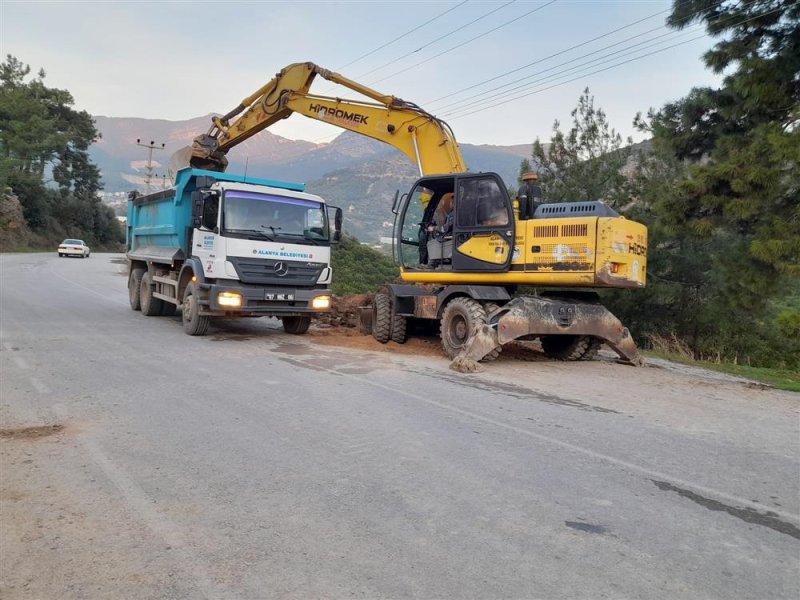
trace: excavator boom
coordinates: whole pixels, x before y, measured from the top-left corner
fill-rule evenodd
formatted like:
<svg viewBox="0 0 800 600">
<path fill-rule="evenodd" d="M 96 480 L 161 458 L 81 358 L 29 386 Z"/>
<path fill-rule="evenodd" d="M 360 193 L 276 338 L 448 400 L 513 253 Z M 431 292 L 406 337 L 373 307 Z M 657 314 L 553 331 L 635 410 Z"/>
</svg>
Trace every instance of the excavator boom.
<svg viewBox="0 0 800 600">
<path fill-rule="evenodd" d="M 465 172 L 466 167 L 451 129 L 447 124 L 414 104 L 390 95 L 385 95 L 310 62 L 292 64 L 280 71 L 274 78 L 244 100 L 234 109 L 225 115 L 213 118 L 209 131 L 195 138 L 191 147 L 179 150 L 170 161 L 170 172 L 175 173 L 184 166 L 224 172 L 227 165 L 226 154 L 231 148 L 294 113 L 335 125 L 384 142 L 400 150 L 416 164 L 421 174 Z M 345 87 L 370 99 L 364 101 L 310 94 L 309 90 L 317 75 L 331 82 Z"/>
</svg>

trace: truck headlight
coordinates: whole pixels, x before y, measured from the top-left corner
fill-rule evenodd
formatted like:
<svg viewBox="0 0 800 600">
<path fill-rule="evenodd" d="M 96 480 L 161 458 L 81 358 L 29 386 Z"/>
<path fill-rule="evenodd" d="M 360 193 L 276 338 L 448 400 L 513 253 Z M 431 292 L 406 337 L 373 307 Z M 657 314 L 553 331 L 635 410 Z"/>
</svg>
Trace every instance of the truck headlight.
<svg viewBox="0 0 800 600">
<path fill-rule="evenodd" d="M 218 294 L 217 302 L 220 306 L 235 307 L 240 307 L 242 303 L 242 297 L 240 294 L 233 292 L 222 292 Z"/>
<path fill-rule="evenodd" d="M 312 308 L 317 309 L 326 309 L 330 308 L 331 300 L 330 296 L 326 295 L 320 295 L 322 296 L 317 296 L 312 299 Z"/>
</svg>

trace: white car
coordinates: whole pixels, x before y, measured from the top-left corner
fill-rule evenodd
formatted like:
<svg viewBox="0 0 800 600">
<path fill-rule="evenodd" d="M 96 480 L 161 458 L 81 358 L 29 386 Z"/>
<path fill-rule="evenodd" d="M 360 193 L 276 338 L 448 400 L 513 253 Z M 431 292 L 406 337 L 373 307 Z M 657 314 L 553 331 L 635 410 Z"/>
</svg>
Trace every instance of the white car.
<svg viewBox="0 0 800 600">
<path fill-rule="evenodd" d="M 82 258 L 88 258 L 90 255 L 90 248 L 85 244 L 83 240 L 75 239 L 66 239 L 58 246 L 58 253 L 59 257 L 70 256 L 79 256 Z"/>
</svg>

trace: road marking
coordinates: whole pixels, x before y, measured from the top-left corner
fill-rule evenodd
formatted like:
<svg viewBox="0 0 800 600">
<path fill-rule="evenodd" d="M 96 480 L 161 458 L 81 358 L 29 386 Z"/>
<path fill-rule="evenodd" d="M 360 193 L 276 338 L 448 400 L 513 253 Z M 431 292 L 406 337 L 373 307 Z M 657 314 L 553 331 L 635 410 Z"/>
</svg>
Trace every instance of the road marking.
<svg viewBox="0 0 800 600">
<path fill-rule="evenodd" d="M 650 479 L 657 479 L 723 499 L 760 512 L 769 512 L 795 522 L 800 522 L 800 515 L 788 512 L 775 507 L 762 504 L 658 471 L 568 442 L 535 432 L 464 409 L 453 406 L 400 388 L 396 388 L 362 377 L 315 365 L 315 368 L 346 377 L 378 388 L 397 393 L 433 406 L 502 428 L 581 454 L 645 475 Z"/>
<path fill-rule="evenodd" d="M 105 300 L 109 300 L 118 304 L 127 305 L 127 301 L 109 296 L 103 294 L 67 278 L 63 277 L 52 269 L 52 263 L 48 264 L 50 273 L 61 280 L 84 290 Z"/>
<path fill-rule="evenodd" d="M 148 528 L 171 548 L 170 557 L 184 573 L 187 573 L 203 598 L 220 598 L 224 596 L 209 576 L 208 569 L 202 567 L 202 561 L 185 540 L 177 525 L 166 516 L 154 508 L 153 502 L 142 488 L 135 483 L 122 468 L 116 465 L 95 441 L 81 435 L 77 437 L 88 453 L 106 476 L 122 494 L 124 501 L 139 517 Z M 67 415 L 62 405 L 55 404 L 50 408 L 59 422 L 67 422 Z"/>
</svg>

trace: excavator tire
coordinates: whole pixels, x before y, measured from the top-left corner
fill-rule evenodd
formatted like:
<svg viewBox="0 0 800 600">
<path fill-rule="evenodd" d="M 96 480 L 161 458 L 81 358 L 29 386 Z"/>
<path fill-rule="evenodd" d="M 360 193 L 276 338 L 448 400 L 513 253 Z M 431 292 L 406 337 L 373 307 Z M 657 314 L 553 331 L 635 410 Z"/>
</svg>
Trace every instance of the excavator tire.
<svg viewBox="0 0 800 600">
<path fill-rule="evenodd" d="M 590 350 L 594 340 L 591 336 L 569 335 L 549 335 L 540 337 L 540 339 L 544 353 L 547 357 L 558 360 L 567 361 L 587 360 L 592 357 L 584 358 Z M 594 355 L 599 349 L 599 344 L 594 351 Z"/>
<path fill-rule="evenodd" d="M 405 343 L 407 339 L 407 318 L 404 316 L 395 314 L 392 318 L 391 323 L 391 340 L 400 344 Z"/>
<path fill-rule="evenodd" d="M 599 351 L 603 344 L 602 340 L 598 338 L 592 337 L 586 350 L 579 360 L 585 361 L 592 360 L 596 357 Z"/>
<path fill-rule="evenodd" d="M 375 294 L 373 302 L 372 334 L 375 339 L 381 343 L 386 343 L 391 339 L 392 327 L 392 319 L 391 300 L 387 294 L 379 292 Z"/>
<path fill-rule="evenodd" d="M 449 358 L 454 359 L 462 349 L 473 332 L 486 323 L 486 312 L 483 306 L 477 301 L 467 297 L 457 297 L 449 302 L 445 307 L 441 317 L 440 334 L 442 345 Z M 495 349 L 482 359 L 481 362 L 495 359 L 499 354 L 499 350 Z"/>
</svg>

